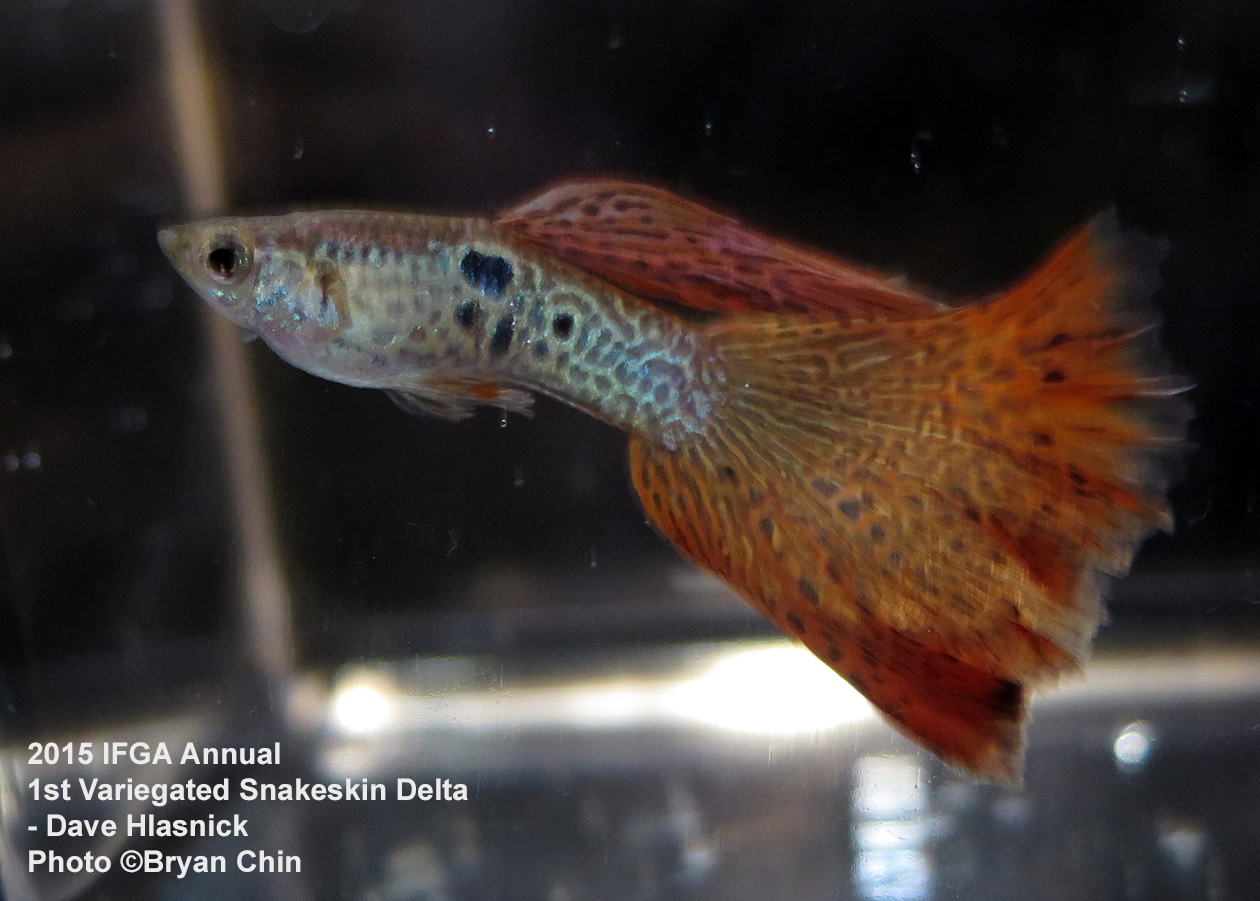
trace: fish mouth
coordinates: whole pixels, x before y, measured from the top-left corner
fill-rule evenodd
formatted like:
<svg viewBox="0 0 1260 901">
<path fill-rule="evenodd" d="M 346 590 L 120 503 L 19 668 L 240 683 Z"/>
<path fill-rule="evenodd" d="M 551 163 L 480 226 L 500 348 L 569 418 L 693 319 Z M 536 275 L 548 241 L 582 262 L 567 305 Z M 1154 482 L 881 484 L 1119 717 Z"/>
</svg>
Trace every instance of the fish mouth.
<svg viewBox="0 0 1260 901">
<path fill-rule="evenodd" d="M 181 249 L 181 243 L 178 235 L 174 229 L 170 228 L 164 228 L 159 230 L 157 237 L 158 243 L 164 253 L 173 264 L 176 261 Z"/>
</svg>

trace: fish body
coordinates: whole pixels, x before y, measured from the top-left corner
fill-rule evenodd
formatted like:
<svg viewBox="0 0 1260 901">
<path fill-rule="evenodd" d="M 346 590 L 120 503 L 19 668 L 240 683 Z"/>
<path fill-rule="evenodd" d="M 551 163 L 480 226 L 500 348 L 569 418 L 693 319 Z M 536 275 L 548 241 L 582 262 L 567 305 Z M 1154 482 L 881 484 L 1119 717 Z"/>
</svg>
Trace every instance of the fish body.
<svg viewBox="0 0 1260 901">
<path fill-rule="evenodd" d="M 1121 574 L 1148 531 L 1171 526 L 1164 462 L 1177 454 L 1188 409 L 1173 397 L 1186 387 L 1160 363 L 1145 309 L 1159 255 L 1151 242 L 1121 235 L 1111 216 L 1100 217 L 1061 245 L 1041 267 L 1007 293 L 953 308 L 917 288 L 764 234 L 661 189 L 607 180 L 564 183 L 490 220 L 344 211 L 209 220 L 162 231 L 159 242 L 182 276 L 209 302 L 301 369 L 348 384 L 391 390 L 422 411 L 459 419 L 481 403 L 527 412 L 531 391 L 558 397 L 630 433 L 630 476 L 651 522 L 690 558 L 723 578 L 751 604 L 852 682 L 901 729 L 953 764 L 994 780 L 1019 778 L 1027 691 L 1078 670 L 1103 613 L 1098 573 Z"/>
<path fill-rule="evenodd" d="M 469 415 L 475 403 L 493 403 L 524 413 L 530 401 L 519 387 L 550 394 L 626 430 L 656 436 L 670 446 L 701 429 L 713 381 L 721 376 L 696 349 L 695 330 L 685 321 L 529 247 L 490 221 L 348 211 L 251 218 L 222 218 L 162 232 L 162 246 L 204 297 L 239 325 L 259 335 L 283 359 L 315 375 L 356 386 L 394 390 L 420 409 L 453 419 Z M 217 254 L 223 274 L 210 262 Z"/>
</svg>

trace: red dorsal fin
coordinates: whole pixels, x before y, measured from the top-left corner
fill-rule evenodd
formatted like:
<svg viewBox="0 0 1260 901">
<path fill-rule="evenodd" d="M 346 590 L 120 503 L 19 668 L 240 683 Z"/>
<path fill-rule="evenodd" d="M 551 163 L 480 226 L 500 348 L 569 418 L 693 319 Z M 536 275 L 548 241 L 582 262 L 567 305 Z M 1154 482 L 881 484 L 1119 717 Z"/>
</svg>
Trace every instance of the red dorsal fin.
<svg viewBox="0 0 1260 901">
<path fill-rule="evenodd" d="M 906 318 L 942 306 L 902 281 L 855 266 L 830 255 L 767 236 L 733 219 L 657 187 L 604 179 L 566 181 L 500 214 L 497 221 L 536 247 L 550 251 L 568 263 L 633 292 L 672 301 L 697 310 L 724 313 L 744 312 L 799 313 L 861 320 Z"/>
</svg>

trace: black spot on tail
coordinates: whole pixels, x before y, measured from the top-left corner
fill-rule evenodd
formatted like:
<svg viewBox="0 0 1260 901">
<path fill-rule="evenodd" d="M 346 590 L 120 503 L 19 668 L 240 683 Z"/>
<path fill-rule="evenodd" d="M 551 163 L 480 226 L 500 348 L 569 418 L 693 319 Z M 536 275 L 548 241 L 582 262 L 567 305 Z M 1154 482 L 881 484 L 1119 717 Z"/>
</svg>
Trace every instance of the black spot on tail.
<svg viewBox="0 0 1260 901">
<path fill-rule="evenodd" d="M 990 699 L 990 706 L 997 715 L 1010 720 L 1017 720 L 1021 717 L 1023 702 L 1023 689 L 1020 683 L 1008 680 L 1002 680 Z"/>
<path fill-rule="evenodd" d="M 820 597 L 818 591 L 810 580 L 803 578 L 798 579 L 798 588 L 802 596 L 811 604 L 815 606 L 819 605 L 820 601 Z"/>
<path fill-rule="evenodd" d="M 513 271 L 510 262 L 500 257 L 478 253 L 470 250 L 465 254 L 460 263 L 460 271 L 471 286 L 488 295 L 501 296 L 512 279 Z"/>
</svg>

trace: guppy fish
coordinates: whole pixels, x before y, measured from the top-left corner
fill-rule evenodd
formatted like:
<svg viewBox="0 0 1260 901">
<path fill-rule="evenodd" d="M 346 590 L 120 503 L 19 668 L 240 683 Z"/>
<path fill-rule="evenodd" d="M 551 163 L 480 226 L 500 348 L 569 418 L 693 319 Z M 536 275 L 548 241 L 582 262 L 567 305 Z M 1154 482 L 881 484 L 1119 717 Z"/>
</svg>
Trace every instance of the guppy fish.
<svg viewBox="0 0 1260 901">
<path fill-rule="evenodd" d="M 1177 454 L 1189 408 L 1172 397 L 1187 387 L 1160 363 L 1147 301 L 1160 254 L 1154 243 L 1122 234 L 1106 213 L 1063 242 L 1035 272 L 1005 293 L 965 305 L 945 306 L 912 286 L 750 229 L 734 219 L 653 187 L 600 179 L 563 183 L 491 220 L 337 210 L 258 218 L 218 218 L 162 230 L 159 244 L 186 281 L 212 305 L 304 371 L 351 385 L 389 389 L 418 409 L 454 420 L 484 403 L 526 413 L 534 391 L 552 395 L 628 432 L 631 480 L 653 524 L 695 562 L 717 574 L 773 622 L 844 676 L 901 730 L 949 762 L 987 779 L 1019 780 L 1028 691 L 1079 669 L 1102 615 L 1099 573 L 1123 574 L 1146 533 L 1171 526 L 1165 461 Z"/>
</svg>

